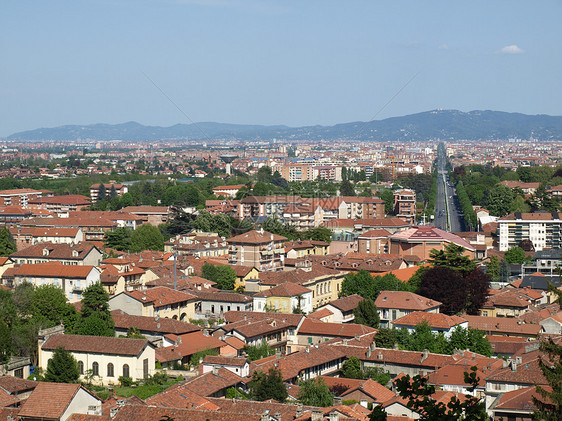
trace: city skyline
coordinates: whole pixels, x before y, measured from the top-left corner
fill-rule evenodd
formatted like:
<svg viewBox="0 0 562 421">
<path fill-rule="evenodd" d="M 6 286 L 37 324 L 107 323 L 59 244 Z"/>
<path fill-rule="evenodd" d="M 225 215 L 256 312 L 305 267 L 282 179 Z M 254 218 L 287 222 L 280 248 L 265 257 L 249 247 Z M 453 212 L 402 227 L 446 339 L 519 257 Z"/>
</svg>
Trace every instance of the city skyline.
<svg viewBox="0 0 562 421">
<path fill-rule="evenodd" d="M 412 114 L 437 108 L 467 111 L 486 109 L 529 114 L 562 115 L 562 107 L 557 100 L 562 93 L 562 84 L 556 72 L 562 66 L 562 54 L 557 46 L 561 33 L 557 21 L 562 5 L 554 0 L 532 5 L 522 1 L 485 3 L 397 2 L 313 2 L 205 1 L 193 0 L 161 1 L 108 0 L 73 3 L 64 0 L 53 4 L 25 1 L 8 4 L 0 18 L 0 39 L 6 64 L 0 71 L 4 83 L 0 85 L 2 121 L 0 132 L 2 138 L 18 131 L 72 124 L 139 122 L 146 125 L 169 126 L 191 120 L 242 124 L 327 125 Z"/>
</svg>

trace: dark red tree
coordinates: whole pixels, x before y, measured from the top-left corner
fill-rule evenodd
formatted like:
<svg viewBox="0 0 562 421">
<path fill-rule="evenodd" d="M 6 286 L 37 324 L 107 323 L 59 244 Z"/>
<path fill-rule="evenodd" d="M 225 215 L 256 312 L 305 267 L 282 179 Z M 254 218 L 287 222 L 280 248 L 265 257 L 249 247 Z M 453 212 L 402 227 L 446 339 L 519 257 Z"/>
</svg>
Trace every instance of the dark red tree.
<svg viewBox="0 0 562 421">
<path fill-rule="evenodd" d="M 487 298 L 490 285 L 491 277 L 485 273 L 478 267 L 470 272 L 465 276 L 466 300 L 465 311 L 470 315 L 478 315 L 480 310 Z"/>
<path fill-rule="evenodd" d="M 418 294 L 438 301 L 442 303 L 440 312 L 451 315 L 461 312 L 464 308 L 466 303 L 466 292 L 465 279 L 456 271 L 446 267 L 437 266 L 428 270 L 423 274 L 420 288 Z"/>
</svg>

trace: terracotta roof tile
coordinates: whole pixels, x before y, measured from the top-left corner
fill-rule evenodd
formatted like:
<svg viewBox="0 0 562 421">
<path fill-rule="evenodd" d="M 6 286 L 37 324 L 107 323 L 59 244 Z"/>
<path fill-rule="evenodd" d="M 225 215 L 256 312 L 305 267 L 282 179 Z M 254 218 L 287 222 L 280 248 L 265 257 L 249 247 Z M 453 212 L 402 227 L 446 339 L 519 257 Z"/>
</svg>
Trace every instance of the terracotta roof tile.
<svg viewBox="0 0 562 421">
<path fill-rule="evenodd" d="M 134 356 L 139 355 L 146 346 L 151 346 L 146 339 L 133 339 L 127 338 L 107 337 L 80 335 L 75 335 L 57 334 L 48 338 L 46 342 L 43 344 L 42 349 L 49 350 L 54 350 L 59 347 L 63 347 L 70 352 L 86 352 L 102 354 L 121 355 L 130 355 Z"/>
<path fill-rule="evenodd" d="M 81 387 L 79 384 L 54 383 L 44 382 L 40 382 L 22 406 L 19 413 L 19 417 L 25 417 L 39 419 L 60 419 L 70 404 L 76 394 Z"/>
</svg>

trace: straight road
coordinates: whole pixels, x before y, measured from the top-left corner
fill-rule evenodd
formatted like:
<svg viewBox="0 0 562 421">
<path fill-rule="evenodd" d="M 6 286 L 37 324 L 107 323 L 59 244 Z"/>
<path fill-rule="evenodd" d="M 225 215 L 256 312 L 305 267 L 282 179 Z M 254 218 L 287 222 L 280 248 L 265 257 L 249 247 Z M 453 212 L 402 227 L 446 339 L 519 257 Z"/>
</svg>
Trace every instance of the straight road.
<svg viewBox="0 0 562 421">
<path fill-rule="evenodd" d="M 436 202 L 436 207 L 434 225 L 439 228 L 451 232 L 460 232 L 465 230 L 465 223 L 459 207 L 455 189 L 452 183 L 449 179 L 446 169 L 446 161 L 444 151 L 440 148 L 438 159 L 437 197 Z"/>
</svg>

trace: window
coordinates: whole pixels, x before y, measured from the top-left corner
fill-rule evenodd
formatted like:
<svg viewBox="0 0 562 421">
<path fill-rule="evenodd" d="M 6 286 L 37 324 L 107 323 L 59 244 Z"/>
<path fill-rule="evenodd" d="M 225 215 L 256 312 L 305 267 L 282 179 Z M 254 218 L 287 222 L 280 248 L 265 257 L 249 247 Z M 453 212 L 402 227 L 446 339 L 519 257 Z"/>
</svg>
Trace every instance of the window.
<svg viewBox="0 0 562 421">
<path fill-rule="evenodd" d="M 130 377 L 130 374 L 129 365 L 125 364 L 123 366 L 123 377 Z"/>
<path fill-rule="evenodd" d="M 107 376 L 110 377 L 114 377 L 114 365 L 112 363 L 108 363 L 107 368 Z"/>
<path fill-rule="evenodd" d="M 80 375 L 83 375 L 84 373 L 84 363 L 82 361 L 78 361 L 78 366 Z"/>
<path fill-rule="evenodd" d="M 97 362 L 93 362 L 92 367 L 92 374 L 95 376 L 99 376 L 99 364 Z"/>
<path fill-rule="evenodd" d="M 19 368 L 15 370 L 14 371 L 14 377 L 21 378 L 23 378 L 23 368 Z"/>
</svg>

